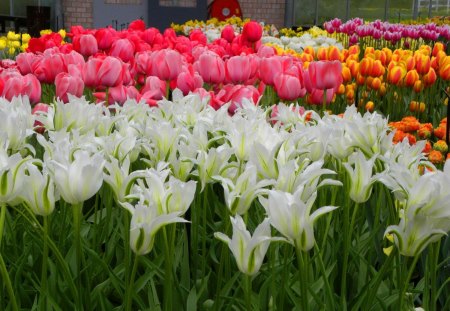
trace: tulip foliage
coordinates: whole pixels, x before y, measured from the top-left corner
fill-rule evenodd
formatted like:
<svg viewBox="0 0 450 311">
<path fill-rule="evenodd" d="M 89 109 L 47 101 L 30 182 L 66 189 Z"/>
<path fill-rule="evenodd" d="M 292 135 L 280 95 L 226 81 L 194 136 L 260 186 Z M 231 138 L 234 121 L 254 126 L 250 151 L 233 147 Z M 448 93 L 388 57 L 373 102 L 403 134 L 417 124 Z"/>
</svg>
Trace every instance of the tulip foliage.
<svg viewBox="0 0 450 311">
<path fill-rule="evenodd" d="M 123 105 L 103 106 L 69 94 L 66 105 L 62 99 L 31 112 L 28 96 L 0 100 L 1 130 L 0 142 L 1 266 L 2 283 L 6 289 L 0 297 L 1 309 L 40 308 L 109 310 L 116 309 L 223 309 L 229 305 L 248 310 L 276 309 L 327 310 L 386 308 L 403 310 L 423 305 L 428 310 L 449 308 L 448 271 L 444 268 L 450 256 L 446 235 L 450 228 L 448 188 L 450 184 L 450 162 L 440 172 L 422 154 L 423 142 L 411 146 L 406 139 L 394 145 L 388 121 L 377 113 L 359 114 L 355 107 L 349 107 L 341 117 L 305 111 L 296 106 L 276 105 L 271 114 L 244 98 L 242 106 L 233 108 L 231 101 L 216 110 L 209 103 L 211 98 L 193 94 L 185 96 L 176 88 L 172 101 L 160 100 L 157 108 L 128 99 Z"/>
</svg>

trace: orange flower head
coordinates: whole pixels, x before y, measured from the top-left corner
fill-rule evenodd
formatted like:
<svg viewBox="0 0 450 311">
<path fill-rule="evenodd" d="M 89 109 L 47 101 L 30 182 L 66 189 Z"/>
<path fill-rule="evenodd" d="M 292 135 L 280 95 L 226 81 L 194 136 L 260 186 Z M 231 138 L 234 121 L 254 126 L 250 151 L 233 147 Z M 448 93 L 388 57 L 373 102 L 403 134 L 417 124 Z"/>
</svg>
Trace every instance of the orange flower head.
<svg viewBox="0 0 450 311">
<path fill-rule="evenodd" d="M 423 84 L 421 80 L 417 80 L 414 84 L 413 88 L 414 92 L 418 93 L 422 92 L 423 88 Z"/>
<path fill-rule="evenodd" d="M 425 110 L 425 103 L 423 102 L 411 101 L 410 104 L 409 108 L 411 112 L 418 112 L 423 113 Z"/>
<path fill-rule="evenodd" d="M 368 101 L 365 106 L 365 110 L 371 112 L 375 111 L 374 110 L 374 106 L 375 108 L 373 101 Z"/>
<path fill-rule="evenodd" d="M 386 57 L 386 64 L 387 64 L 391 61 L 392 57 L 392 53 L 393 54 L 391 49 L 384 47 L 386 48 L 382 48 L 382 51 L 385 53 Z"/>
<path fill-rule="evenodd" d="M 434 136 L 442 140 L 445 140 L 446 138 L 446 127 L 445 125 L 441 125 L 434 129 L 433 132 Z"/>
<path fill-rule="evenodd" d="M 317 59 L 320 60 L 327 60 L 328 54 L 327 48 L 323 47 L 319 47 L 317 51 Z"/>
<path fill-rule="evenodd" d="M 346 96 L 347 100 L 352 101 L 352 103 L 355 98 L 355 91 L 352 89 L 348 89 L 346 92 Z"/>
<path fill-rule="evenodd" d="M 370 75 L 372 73 L 372 69 L 374 62 L 373 58 L 365 57 L 361 60 L 359 67 L 359 71 L 361 75 L 366 76 Z"/>
<path fill-rule="evenodd" d="M 375 59 L 380 61 L 384 67 L 387 63 L 387 57 L 385 52 L 381 50 L 376 50 L 375 53 Z"/>
<path fill-rule="evenodd" d="M 328 48 L 327 59 L 331 61 L 334 60 L 341 60 L 341 54 L 339 50 L 336 46 L 331 46 Z"/>
<path fill-rule="evenodd" d="M 352 79 L 352 75 L 350 69 L 346 66 L 342 66 L 342 71 L 343 83 L 347 83 L 351 81 Z"/>
<path fill-rule="evenodd" d="M 313 47 L 312 46 L 308 46 L 304 48 L 303 52 L 311 55 L 314 57 L 315 55 L 315 51 Z"/>
<path fill-rule="evenodd" d="M 423 76 L 423 81 L 426 88 L 426 86 L 430 86 L 432 85 L 436 82 L 437 78 L 436 72 L 435 72 L 433 68 L 430 68 L 428 73 L 427 74 Z"/>
<path fill-rule="evenodd" d="M 447 64 L 443 66 L 439 69 L 439 75 L 443 80 L 448 81 L 450 80 L 450 64 Z"/>
<path fill-rule="evenodd" d="M 336 94 L 341 95 L 345 93 L 346 91 L 346 89 L 344 85 L 345 84 L 341 84 L 338 89 L 336 93 Z"/>
<path fill-rule="evenodd" d="M 359 74 L 358 75 L 356 78 L 356 81 L 358 85 L 362 85 L 361 86 L 365 84 L 365 77 L 363 75 Z"/>
<path fill-rule="evenodd" d="M 375 51 L 374 47 L 366 47 L 364 54 L 365 57 L 370 54 L 374 54 L 375 52 Z"/>
<path fill-rule="evenodd" d="M 390 70 L 388 72 L 387 79 L 389 83 L 397 85 L 399 85 L 401 84 L 403 79 L 406 74 L 406 70 L 403 67 L 399 66 L 395 66 Z"/>
<path fill-rule="evenodd" d="M 354 54 L 359 55 L 360 51 L 359 45 L 354 45 L 350 47 L 349 47 L 348 51 L 349 55 L 353 55 Z"/>
<path fill-rule="evenodd" d="M 314 61 L 314 56 L 308 53 L 304 52 L 300 54 L 300 59 L 304 62 L 310 62 Z"/>
<path fill-rule="evenodd" d="M 444 158 L 443 154 L 439 151 L 435 150 L 431 150 L 428 156 L 429 161 L 433 163 L 434 164 L 440 164 L 444 162 Z"/>
<path fill-rule="evenodd" d="M 359 72 L 359 68 L 360 64 L 357 62 L 352 60 L 348 63 L 348 67 L 350 70 L 351 74 L 353 78 L 356 78 Z"/>
<path fill-rule="evenodd" d="M 413 87 L 416 81 L 418 81 L 420 77 L 419 76 L 418 72 L 414 69 L 412 70 L 407 72 L 407 73 L 404 80 L 404 84 L 408 87 Z"/>
<path fill-rule="evenodd" d="M 422 54 L 417 54 L 420 55 L 416 57 L 416 69 L 419 74 L 423 75 L 428 73 L 431 66 L 431 61 L 429 57 Z"/>
<path fill-rule="evenodd" d="M 433 47 L 432 54 L 434 56 L 436 56 L 439 51 L 444 51 L 445 49 L 445 48 L 444 44 L 440 42 L 436 42 Z"/>
<path fill-rule="evenodd" d="M 410 56 L 409 56 L 405 58 L 404 61 L 406 65 L 406 69 L 409 71 L 415 68 L 416 62 L 414 57 Z"/>
<path fill-rule="evenodd" d="M 419 138 L 423 139 L 427 139 L 431 137 L 431 131 L 429 129 L 425 128 L 420 128 L 417 133 L 419 137 Z M 430 144 L 430 148 L 431 150 L 431 146 Z"/>
<path fill-rule="evenodd" d="M 428 141 L 427 140 L 423 150 L 422 149 L 422 153 L 426 153 L 426 154 L 430 152 L 432 150 L 431 145 L 432 144 Z"/>
<path fill-rule="evenodd" d="M 450 65 L 450 56 L 446 56 L 446 55 L 439 57 L 440 56 L 440 52 L 439 51 L 438 56 L 435 57 L 438 59 L 439 64 L 439 68 L 441 68 L 447 65 Z"/>
<path fill-rule="evenodd" d="M 380 78 L 376 77 L 374 78 L 373 79 L 371 84 L 371 88 L 378 91 L 379 90 L 380 90 L 382 83 Z"/>
<path fill-rule="evenodd" d="M 442 153 L 447 153 L 448 151 L 448 147 L 447 143 L 443 140 L 439 140 L 433 144 L 433 149 L 441 152 Z"/>
<path fill-rule="evenodd" d="M 379 90 L 379 95 L 382 96 L 386 95 L 387 90 L 386 88 L 386 84 L 384 83 L 382 83 Z"/>
<path fill-rule="evenodd" d="M 380 60 L 375 60 L 373 63 L 372 70 L 370 75 L 373 77 L 378 77 L 384 75 L 385 71 L 385 68 Z"/>
</svg>

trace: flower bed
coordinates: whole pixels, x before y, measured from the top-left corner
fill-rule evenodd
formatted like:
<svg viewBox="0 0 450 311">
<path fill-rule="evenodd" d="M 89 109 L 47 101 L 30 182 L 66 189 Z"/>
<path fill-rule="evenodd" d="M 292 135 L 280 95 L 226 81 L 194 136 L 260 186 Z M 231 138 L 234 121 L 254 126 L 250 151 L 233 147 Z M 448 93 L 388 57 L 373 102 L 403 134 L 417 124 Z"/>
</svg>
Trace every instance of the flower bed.
<svg viewBox="0 0 450 311">
<path fill-rule="evenodd" d="M 442 43 L 415 51 L 376 49 L 305 48 L 300 54 L 261 45 L 262 29 L 256 22 L 244 25 L 242 35 L 225 25 L 220 38 L 210 44 L 201 30 L 194 30 L 188 37 L 178 36 L 171 29 L 162 33 L 137 21 L 122 33 L 109 28 L 89 31 L 76 26 L 68 35 L 72 43 L 64 43 L 60 34 L 52 33 L 29 40 L 29 52 L 18 55 L 15 61 L 3 60 L 0 76 L 0 121 L 0 271 L 6 291 L 0 298 L 0 309 L 54 309 L 149 310 L 241 309 L 359 310 L 382 309 L 409 310 L 422 305 L 427 311 L 449 308 L 449 210 L 450 163 L 443 164 L 448 148 L 445 142 L 444 99 L 439 90 L 446 85 L 447 58 Z M 404 117 L 409 108 L 416 117 Z M 416 138 L 432 138 L 432 143 Z"/>
</svg>

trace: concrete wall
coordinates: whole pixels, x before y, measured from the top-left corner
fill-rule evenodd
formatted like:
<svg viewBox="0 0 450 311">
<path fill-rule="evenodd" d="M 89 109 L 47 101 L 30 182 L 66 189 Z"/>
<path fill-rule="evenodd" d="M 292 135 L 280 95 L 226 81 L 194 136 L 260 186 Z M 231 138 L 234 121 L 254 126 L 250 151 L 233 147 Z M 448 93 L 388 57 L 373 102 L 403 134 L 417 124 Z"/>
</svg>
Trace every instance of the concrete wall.
<svg viewBox="0 0 450 311">
<path fill-rule="evenodd" d="M 253 20 L 266 22 L 264 23 L 268 24 L 273 24 L 277 27 L 280 28 L 284 26 L 285 10 L 285 0 L 241 0 L 239 1 L 243 14 L 243 18 L 250 18 Z"/>
</svg>

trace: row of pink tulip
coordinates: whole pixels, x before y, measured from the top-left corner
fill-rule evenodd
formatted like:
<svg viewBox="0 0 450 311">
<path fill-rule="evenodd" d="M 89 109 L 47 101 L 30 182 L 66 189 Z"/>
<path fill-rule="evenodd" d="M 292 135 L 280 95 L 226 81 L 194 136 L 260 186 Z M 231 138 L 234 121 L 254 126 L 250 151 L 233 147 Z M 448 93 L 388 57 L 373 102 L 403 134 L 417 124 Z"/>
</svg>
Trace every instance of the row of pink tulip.
<svg viewBox="0 0 450 311">
<path fill-rule="evenodd" d="M 68 100 L 67 94 L 82 96 L 87 88 L 97 100 L 122 103 L 128 98 L 146 101 L 150 105 L 156 105 L 156 102 L 169 94 L 170 89 L 179 88 L 184 94 L 195 92 L 211 97 L 211 105 L 217 108 L 227 102 L 232 101 L 232 111 L 245 97 L 253 99 L 256 104 L 267 86 L 273 87 L 281 100 L 292 101 L 309 94 L 310 102 L 320 105 L 325 97 L 329 103 L 342 82 L 341 65 L 340 61 L 328 62 L 311 62 L 307 70 L 298 58 L 288 55 L 278 56 L 273 48 L 260 44 L 262 29 L 258 23 L 250 22 L 244 26 L 243 34 L 235 34 L 232 27 L 225 27 L 222 33 L 222 38 L 208 45 L 202 33 L 194 31 L 189 38 L 166 31 L 164 35 L 153 29 L 136 30 L 133 25 L 128 31 L 118 32 L 110 28 L 83 31 L 79 28 L 73 28 L 72 33 L 73 43 L 56 46 L 36 52 L 20 53 L 14 61 L 3 61 L 0 70 L 0 95 L 10 99 L 15 95 L 28 95 L 33 103 L 42 102 L 41 92 L 55 89 L 54 95 L 64 101 Z M 144 37 L 148 41 L 137 50 L 133 40 Z M 183 42 L 191 48 L 181 50 L 178 45 Z M 240 46 L 235 50 L 241 52 L 238 56 L 233 51 L 233 45 Z M 119 37 L 106 37 L 105 33 L 115 34 Z M 153 40 L 148 39 L 150 32 L 154 33 Z M 33 50 L 35 43 L 30 43 Z M 325 96 L 324 90 L 329 90 Z"/>
</svg>

